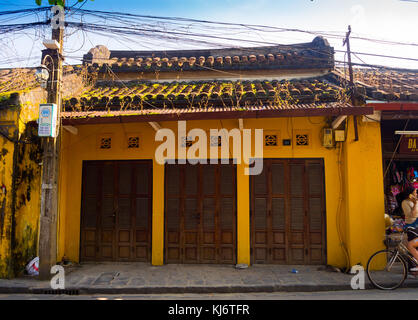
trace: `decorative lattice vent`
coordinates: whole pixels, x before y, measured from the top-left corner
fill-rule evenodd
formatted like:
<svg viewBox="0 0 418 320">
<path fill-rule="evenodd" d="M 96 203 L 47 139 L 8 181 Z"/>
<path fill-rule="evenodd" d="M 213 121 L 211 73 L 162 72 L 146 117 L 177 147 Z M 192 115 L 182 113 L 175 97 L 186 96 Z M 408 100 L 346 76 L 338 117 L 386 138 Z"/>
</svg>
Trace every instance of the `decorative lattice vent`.
<svg viewBox="0 0 418 320">
<path fill-rule="evenodd" d="M 108 137 L 103 137 L 102 139 L 101 137 L 100 144 L 100 149 L 111 149 L 112 145 L 112 138 Z"/>
<path fill-rule="evenodd" d="M 139 137 L 137 136 L 133 136 L 128 138 L 128 148 L 131 149 L 135 149 L 139 148 Z"/>
<path fill-rule="evenodd" d="M 265 141 L 265 146 L 277 146 L 278 144 L 278 136 L 276 135 L 265 135 L 264 139 Z"/>
<path fill-rule="evenodd" d="M 309 144 L 309 135 L 307 134 L 297 134 L 296 137 L 296 145 L 299 146 L 308 146 Z"/>
</svg>

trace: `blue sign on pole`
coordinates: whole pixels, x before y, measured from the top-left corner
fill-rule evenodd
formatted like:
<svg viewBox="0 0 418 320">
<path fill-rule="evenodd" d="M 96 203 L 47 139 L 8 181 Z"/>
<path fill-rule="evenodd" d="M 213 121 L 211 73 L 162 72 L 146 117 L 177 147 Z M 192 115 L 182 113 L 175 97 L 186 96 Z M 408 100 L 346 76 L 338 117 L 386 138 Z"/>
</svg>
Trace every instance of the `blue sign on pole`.
<svg viewBox="0 0 418 320">
<path fill-rule="evenodd" d="M 55 138 L 57 135 L 57 108 L 56 104 L 41 104 L 39 108 L 38 136 L 43 137 L 50 137 Z"/>
</svg>

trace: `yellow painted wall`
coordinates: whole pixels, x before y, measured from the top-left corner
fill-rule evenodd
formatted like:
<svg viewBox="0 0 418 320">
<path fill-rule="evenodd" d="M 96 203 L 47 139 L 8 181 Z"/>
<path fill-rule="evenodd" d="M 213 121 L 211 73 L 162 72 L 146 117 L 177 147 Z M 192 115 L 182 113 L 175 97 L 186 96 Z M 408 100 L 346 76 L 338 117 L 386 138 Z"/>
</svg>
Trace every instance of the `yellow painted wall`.
<svg viewBox="0 0 418 320">
<path fill-rule="evenodd" d="M 13 199 L 12 186 L 13 182 L 12 178 L 13 172 L 14 144 L 0 135 L 0 187 L 4 186 L 6 190 L 0 189 L 0 278 L 7 278 L 12 277 L 13 264 L 12 263 L 12 246 L 11 242 L 12 236 L 12 207 Z M 0 111 L 0 122 L 2 125 L 2 132 L 6 133 L 11 137 L 15 136 L 16 129 L 14 126 L 16 119 L 15 113 L 11 111 Z M 6 127 L 6 125 L 10 125 L 10 127 Z"/>
<path fill-rule="evenodd" d="M 153 203 L 152 226 L 152 265 L 163 265 L 164 251 L 164 201 L 160 201 L 164 199 L 164 188 L 161 188 L 161 185 L 164 185 L 164 165 L 160 165 L 155 160 L 153 163 Z"/>
<path fill-rule="evenodd" d="M 38 233 L 40 210 L 41 180 L 42 174 L 41 166 L 42 158 L 40 144 L 40 140 L 37 136 L 37 127 L 27 127 L 20 138 L 26 138 L 29 136 L 33 143 L 29 144 L 22 143 L 18 145 L 17 165 L 15 169 L 16 182 L 15 221 L 14 235 L 15 241 L 13 250 L 14 272 L 16 275 L 23 271 L 27 262 L 37 256 L 38 240 Z"/>
<path fill-rule="evenodd" d="M 74 261 L 79 261 L 82 164 L 83 160 L 114 160 L 137 159 L 154 159 L 154 150 L 160 143 L 154 142 L 155 130 L 147 123 L 129 123 L 124 124 L 92 125 L 80 125 L 76 136 L 64 130 L 62 140 L 61 182 L 60 189 L 59 259 L 64 255 Z M 351 188 L 345 189 L 346 183 L 343 183 L 341 210 L 342 240 L 350 249 L 351 263 L 361 262 L 365 265 L 367 254 L 380 248 L 376 240 L 369 241 L 383 236 L 384 231 L 383 208 L 383 182 L 381 169 L 380 132 L 376 124 L 360 125 L 361 134 L 359 142 L 354 143 L 348 142 L 344 144 L 341 157 L 342 176 L 347 178 Z M 339 148 L 327 149 L 321 146 L 321 131 L 325 124 L 325 118 L 321 117 L 306 118 L 244 119 L 244 129 L 262 129 L 279 135 L 279 139 L 293 139 L 291 146 L 264 147 L 264 158 L 323 158 L 325 167 L 327 256 L 328 264 L 340 267 L 346 266 L 346 261 L 337 230 L 337 213 L 340 195 L 339 166 Z M 238 191 L 237 224 L 238 240 L 237 249 L 238 263 L 250 263 L 249 190 L 249 177 L 244 175 L 244 165 L 237 165 Z M 153 188 L 153 253 L 152 264 L 159 265 L 163 263 L 163 242 L 164 230 L 163 226 L 164 198 L 164 169 L 154 161 Z M 227 129 L 238 128 L 238 120 L 208 120 L 206 121 L 187 121 L 187 129 L 200 128 L 205 130 L 226 128 Z M 139 133 L 141 145 L 138 150 L 129 149 L 124 145 L 130 133 Z M 309 146 L 295 146 L 293 136 L 297 133 L 310 133 L 311 142 Z M 100 136 L 112 136 L 112 150 L 103 150 L 98 148 Z M 161 127 L 173 129 L 177 134 L 177 122 L 160 122 Z M 367 211 L 367 223 L 374 225 L 363 232 L 363 212 Z M 365 159 L 373 164 L 373 170 L 364 165 Z M 380 196 L 364 196 L 381 192 Z M 356 211 L 361 203 L 363 210 Z"/>
<path fill-rule="evenodd" d="M 346 186 L 345 199 L 347 243 L 351 266 L 360 263 L 364 266 L 366 265 L 369 257 L 376 251 L 385 247 L 383 246 L 385 222 L 383 217 L 385 212 L 384 203 L 384 198 L 383 171 L 381 157 L 382 152 L 381 147 L 381 141 L 380 124 L 375 122 L 363 122 L 358 119 L 358 125 L 359 141 L 355 143 L 354 128 L 354 120 L 351 116 L 348 125 L 350 129 L 347 141 L 345 147 L 343 160 L 344 162 Z"/>
<path fill-rule="evenodd" d="M 249 175 L 245 175 L 244 169 L 247 167 L 244 162 L 237 166 L 237 264 L 245 264 L 250 265 L 250 201 L 249 197 L 250 183 Z"/>
<path fill-rule="evenodd" d="M 21 142 L 16 144 L 0 135 L 0 188 L 3 184 L 6 188 L 6 195 L 0 190 L 0 239 L 0 278 L 13 277 L 22 272 L 28 260 L 37 256 L 38 229 L 40 202 L 40 183 L 41 177 L 40 164 L 40 149 L 39 140 L 36 136 L 36 129 L 26 124 L 36 118 L 38 114 L 38 107 L 25 103 L 24 105 L 11 107 L 0 112 L 0 123 L 3 133 L 7 134 L 13 140 Z"/>
</svg>

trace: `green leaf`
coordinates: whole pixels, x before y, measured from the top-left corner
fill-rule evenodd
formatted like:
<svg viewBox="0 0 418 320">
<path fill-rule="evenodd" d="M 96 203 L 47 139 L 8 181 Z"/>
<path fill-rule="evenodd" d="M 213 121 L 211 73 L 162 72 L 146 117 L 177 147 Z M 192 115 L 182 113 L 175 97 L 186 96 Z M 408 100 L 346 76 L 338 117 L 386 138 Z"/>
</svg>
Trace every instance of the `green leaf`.
<svg viewBox="0 0 418 320">
<path fill-rule="evenodd" d="M 48 3 L 51 5 L 60 5 L 60 6 L 64 7 L 64 1 L 62 0 L 48 0 Z M 39 6 L 43 5 L 42 4 L 42 0 L 35 0 L 36 4 Z M 85 1 L 83 0 L 77 0 L 80 3 Z M 93 0 L 92 0 L 90 1 L 95 1 Z"/>
</svg>

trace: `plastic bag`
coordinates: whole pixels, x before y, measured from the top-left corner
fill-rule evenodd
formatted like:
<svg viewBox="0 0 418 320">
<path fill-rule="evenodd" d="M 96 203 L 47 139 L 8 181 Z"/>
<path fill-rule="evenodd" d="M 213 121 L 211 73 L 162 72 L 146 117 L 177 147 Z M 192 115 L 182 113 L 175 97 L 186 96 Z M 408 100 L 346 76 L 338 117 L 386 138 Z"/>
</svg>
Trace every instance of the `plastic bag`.
<svg viewBox="0 0 418 320">
<path fill-rule="evenodd" d="M 35 257 L 37 258 L 32 259 L 27 265 L 25 269 L 27 273 L 28 274 L 34 276 L 40 275 L 39 274 L 39 257 Z"/>
</svg>

